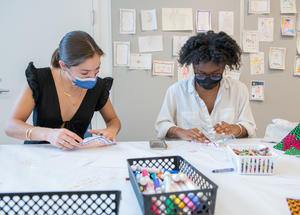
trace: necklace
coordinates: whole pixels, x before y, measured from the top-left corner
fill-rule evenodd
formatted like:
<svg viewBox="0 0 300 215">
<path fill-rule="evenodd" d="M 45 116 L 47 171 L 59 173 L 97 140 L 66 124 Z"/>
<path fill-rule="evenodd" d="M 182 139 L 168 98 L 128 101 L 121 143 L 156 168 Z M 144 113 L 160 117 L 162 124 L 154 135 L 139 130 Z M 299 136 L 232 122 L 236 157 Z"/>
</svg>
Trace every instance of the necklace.
<svg viewBox="0 0 300 215">
<path fill-rule="evenodd" d="M 63 94 L 68 97 L 73 106 L 75 106 L 77 102 L 74 103 L 74 101 L 72 101 L 71 97 L 73 96 L 65 90 L 65 87 L 64 82 L 62 78 L 62 72 L 60 69 L 60 80 L 62 84 L 63 88 Z M 79 99 L 80 98 L 81 98 L 83 90 L 84 89 L 80 89 Z"/>
</svg>

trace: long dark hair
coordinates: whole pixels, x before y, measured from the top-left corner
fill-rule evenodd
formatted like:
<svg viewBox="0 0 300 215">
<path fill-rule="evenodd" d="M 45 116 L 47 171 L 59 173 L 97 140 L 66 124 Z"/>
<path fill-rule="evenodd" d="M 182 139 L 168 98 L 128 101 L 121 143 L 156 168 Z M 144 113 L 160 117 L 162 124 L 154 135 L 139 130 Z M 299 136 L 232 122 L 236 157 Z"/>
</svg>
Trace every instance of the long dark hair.
<svg viewBox="0 0 300 215">
<path fill-rule="evenodd" d="M 103 52 L 95 42 L 93 38 L 87 33 L 83 31 L 73 31 L 68 33 L 64 36 L 60 42 L 59 46 L 54 52 L 52 55 L 51 62 L 51 66 L 56 68 L 60 68 L 59 61 L 60 60 L 62 60 L 69 69 L 72 66 L 76 66 L 80 64 L 87 59 L 93 57 L 95 53 L 101 56 L 104 54 Z"/>
<path fill-rule="evenodd" d="M 231 69 L 237 69 L 240 67 L 241 55 L 241 50 L 239 46 L 234 39 L 233 40 L 230 36 L 223 32 L 216 33 L 212 31 L 209 31 L 205 33 L 200 33 L 190 38 L 181 49 L 179 56 L 179 60 L 178 60 L 181 65 L 189 65 L 191 64 L 196 65 L 200 63 L 206 63 L 210 61 L 217 65 L 222 65 L 227 66 Z"/>
</svg>

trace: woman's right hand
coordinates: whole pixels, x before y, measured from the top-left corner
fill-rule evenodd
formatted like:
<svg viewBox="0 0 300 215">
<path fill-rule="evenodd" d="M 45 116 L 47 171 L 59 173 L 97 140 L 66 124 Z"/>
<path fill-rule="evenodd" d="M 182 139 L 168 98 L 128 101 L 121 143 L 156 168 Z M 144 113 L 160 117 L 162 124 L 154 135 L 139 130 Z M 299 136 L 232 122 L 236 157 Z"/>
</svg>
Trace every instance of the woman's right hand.
<svg viewBox="0 0 300 215">
<path fill-rule="evenodd" d="M 60 148 L 64 150 L 71 150 L 75 148 L 76 147 L 80 147 L 80 145 L 79 143 L 83 141 L 82 138 L 73 132 L 69 130 L 64 128 L 59 128 L 61 129 L 50 129 L 50 130 L 47 136 L 47 141 L 51 143 L 50 144 L 56 147 Z"/>
<path fill-rule="evenodd" d="M 191 141 L 193 141 L 203 143 L 209 141 L 207 137 L 196 128 L 190 129 L 185 129 L 179 128 L 177 132 L 177 136 L 184 140 Z"/>
</svg>

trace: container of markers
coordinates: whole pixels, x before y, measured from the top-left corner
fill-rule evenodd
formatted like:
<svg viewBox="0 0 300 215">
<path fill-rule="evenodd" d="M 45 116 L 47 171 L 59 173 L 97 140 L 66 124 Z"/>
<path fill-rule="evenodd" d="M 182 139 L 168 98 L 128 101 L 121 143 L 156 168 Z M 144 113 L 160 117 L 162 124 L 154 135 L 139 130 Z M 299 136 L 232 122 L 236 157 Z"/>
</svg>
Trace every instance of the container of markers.
<svg viewBox="0 0 300 215">
<path fill-rule="evenodd" d="M 233 163 L 234 163 L 238 173 L 242 174 L 253 175 L 273 175 L 276 167 L 276 161 L 277 155 L 266 146 L 262 144 L 229 144 L 228 146 L 230 155 L 231 153 Z"/>
<path fill-rule="evenodd" d="M 165 157 L 158 157 L 140 158 L 128 159 L 127 161 L 130 180 L 143 214 L 148 215 L 156 215 L 163 214 L 167 215 L 186 214 L 214 214 L 217 190 L 218 186 L 209 179 L 188 162 L 180 156 L 169 156 Z"/>
</svg>

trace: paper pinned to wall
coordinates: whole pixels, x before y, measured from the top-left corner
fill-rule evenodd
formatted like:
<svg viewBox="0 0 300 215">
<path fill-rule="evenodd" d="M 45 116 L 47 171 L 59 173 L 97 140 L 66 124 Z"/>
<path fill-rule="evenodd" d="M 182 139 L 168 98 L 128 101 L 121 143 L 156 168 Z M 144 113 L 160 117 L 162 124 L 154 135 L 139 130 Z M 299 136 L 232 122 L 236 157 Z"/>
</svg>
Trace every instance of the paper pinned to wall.
<svg viewBox="0 0 300 215">
<path fill-rule="evenodd" d="M 300 54 L 300 32 L 297 32 L 297 36 L 296 40 L 297 46 L 297 53 Z"/>
<path fill-rule="evenodd" d="M 199 32 L 206 32 L 210 30 L 211 30 L 211 12 L 207 10 L 197 10 L 196 19 L 196 31 Z"/>
<path fill-rule="evenodd" d="M 284 70 L 285 68 L 285 62 L 286 48 L 276 47 L 270 47 L 269 54 L 269 67 L 272 69 L 277 69 Z"/>
<path fill-rule="evenodd" d="M 192 8 L 162 8 L 162 30 L 165 31 L 192 31 L 193 29 L 193 13 Z"/>
<path fill-rule="evenodd" d="M 248 11 L 251 14 L 265 14 L 270 13 L 270 0 L 249 0 Z"/>
<path fill-rule="evenodd" d="M 243 34 L 243 50 L 244 52 L 253 53 L 257 53 L 259 50 L 259 44 L 258 35 L 258 31 L 244 31 Z"/>
<path fill-rule="evenodd" d="M 134 9 L 120 9 L 120 34 L 136 34 L 136 10 Z"/>
<path fill-rule="evenodd" d="M 117 41 L 115 42 L 114 43 L 114 66 L 129 66 L 130 58 L 130 43 L 129 41 L 123 42 L 125 41 Z"/>
<path fill-rule="evenodd" d="M 250 54 L 250 70 L 252 75 L 264 74 L 264 52 L 260 52 L 258 53 L 254 53 Z"/>
<path fill-rule="evenodd" d="M 143 54 L 131 53 L 130 56 L 130 69 L 136 69 L 151 70 L 152 68 L 152 54 Z"/>
<path fill-rule="evenodd" d="M 295 68 L 294 75 L 299 76 L 300 76 L 300 57 L 298 56 L 296 56 L 295 61 Z"/>
<path fill-rule="evenodd" d="M 189 36 L 173 36 L 173 56 L 179 56 L 179 53 L 182 47 L 186 42 L 189 38 Z"/>
<path fill-rule="evenodd" d="M 296 13 L 297 9 L 296 11 L 296 1 L 294 0 L 280 0 L 280 9 L 281 13 Z"/>
<path fill-rule="evenodd" d="M 174 76 L 174 62 L 172 61 L 161 61 L 155 60 L 157 61 L 153 61 L 153 75 L 164 76 Z"/>
<path fill-rule="evenodd" d="M 281 34 L 284 36 L 295 36 L 295 17 L 291 16 L 281 16 Z"/>
<path fill-rule="evenodd" d="M 258 81 L 252 80 L 251 83 L 251 98 L 249 99 L 254 100 L 263 101 L 264 99 L 264 81 Z"/>
<path fill-rule="evenodd" d="M 223 31 L 227 33 L 229 35 L 233 35 L 234 33 L 234 15 L 233 11 L 220 11 L 219 14 L 219 31 Z"/>
<path fill-rule="evenodd" d="M 194 73 L 192 65 L 186 66 L 187 65 L 181 66 L 179 63 L 177 68 L 178 76 L 178 81 L 179 81 L 190 78 L 194 76 Z"/>
<path fill-rule="evenodd" d="M 300 32 L 300 14 L 298 13 L 297 15 L 296 28 L 297 31 Z"/>
<path fill-rule="evenodd" d="M 259 40 L 261 41 L 265 41 L 269 42 L 273 41 L 274 29 L 274 19 L 272 18 L 260 18 L 262 17 L 258 18 L 258 24 Z"/>
<path fill-rule="evenodd" d="M 141 27 L 142 31 L 148 31 L 157 30 L 157 22 L 156 13 L 156 9 L 151 9 L 153 10 L 141 10 Z"/>
<path fill-rule="evenodd" d="M 150 52 L 163 51 L 163 39 L 162 35 L 158 35 L 156 36 L 142 36 L 138 38 L 139 50 L 139 52 Z"/>
</svg>

